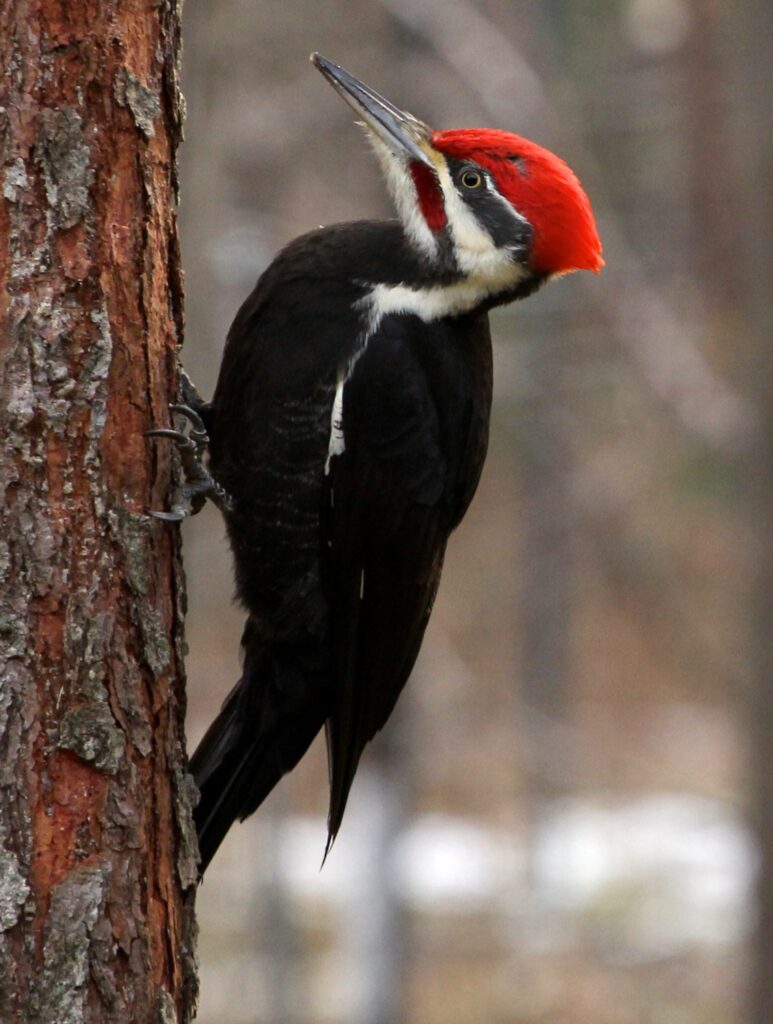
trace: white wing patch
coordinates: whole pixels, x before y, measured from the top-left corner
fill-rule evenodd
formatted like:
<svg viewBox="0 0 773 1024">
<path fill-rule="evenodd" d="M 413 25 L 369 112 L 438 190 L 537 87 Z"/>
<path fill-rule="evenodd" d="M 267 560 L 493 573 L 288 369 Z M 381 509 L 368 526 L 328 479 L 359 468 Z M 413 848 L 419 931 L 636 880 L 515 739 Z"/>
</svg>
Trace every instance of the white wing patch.
<svg viewBox="0 0 773 1024">
<path fill-rule="evenodd" d="M 348 372 L 339 376 L 331 413 L 331 427 L 328 451 L 324 471 L 326 477 L 329 473 L 331 460 L 334 456 L 342 455 L 345 451 L 345 439 L 343 429 L 343 391 L 351 370 L 349 366 Z"/>
</svg>

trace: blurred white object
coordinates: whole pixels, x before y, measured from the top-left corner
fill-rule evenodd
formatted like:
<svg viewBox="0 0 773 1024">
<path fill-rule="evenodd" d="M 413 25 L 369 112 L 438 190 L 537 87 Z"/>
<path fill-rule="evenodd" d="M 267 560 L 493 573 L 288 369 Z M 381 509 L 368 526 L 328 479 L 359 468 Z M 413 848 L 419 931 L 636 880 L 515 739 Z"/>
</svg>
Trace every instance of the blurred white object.
<svg viewBox="0 0 773 1024">
<path fill-rule="evenodd" d="M 530 916 L 582 917 L 584 925 L 627 947 L 633 956 L 659 956 L 685 946 L 738 942 L 748 926 L 747 897 L 754 869 L 754 858 L 746 832 L 725 804 L 687 794 L 661 794 L 615 806 L 585 801 L 562 802 L 546 810 L 534 837 L 527 878 L 525 837 L 516 833 L 487 828 L 468 820 L 438 815 L 418 817 L 398 838 L 380 884 L 393 887 L 397 898 L 418 913 L 506 913 L 514 907 L 532 907 Z M 293 899 L 345 903 L 353 890 L 361 891 L 361 875 L 373 861 L 366 853 L 368 831 L 366 817 L 357 813 L 320 873 L 320 839 L 325 827 L 320 819 L 290 818 L 281 827 L 283 881 Z"/>
</svg>

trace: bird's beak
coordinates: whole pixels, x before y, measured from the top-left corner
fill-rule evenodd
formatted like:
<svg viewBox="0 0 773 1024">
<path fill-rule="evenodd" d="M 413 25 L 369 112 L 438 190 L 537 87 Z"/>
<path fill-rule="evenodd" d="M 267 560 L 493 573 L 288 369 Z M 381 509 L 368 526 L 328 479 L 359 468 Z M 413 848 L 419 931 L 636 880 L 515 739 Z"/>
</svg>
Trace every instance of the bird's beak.
<svg viewBox="0 0 773 1024">
<path fill-rule="evenodd" d="M 393 152 L 402 157 L 408 156 L 413 160 L 423 163 L 434 170 L 434 165 L 425 149 L 429 147 L 430 128 L 409 113 L 402 111 L 342 68 L 316 52 L 311 55 L 311 61 L 328 80 L 342 97 L 363 120 L 368 128 Z"/>
</svg>

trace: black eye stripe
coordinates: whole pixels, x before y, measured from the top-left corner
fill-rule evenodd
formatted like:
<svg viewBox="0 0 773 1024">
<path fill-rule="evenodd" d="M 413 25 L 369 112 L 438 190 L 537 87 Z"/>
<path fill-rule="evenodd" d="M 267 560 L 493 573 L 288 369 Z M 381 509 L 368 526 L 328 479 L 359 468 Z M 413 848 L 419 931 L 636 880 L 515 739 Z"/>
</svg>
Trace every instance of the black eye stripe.
<svg viewBox="0 0 773 1024">
<path fill-rule="evenodd" d="M 447 159 L 454 184 L 462 201 L 470 210 L 477 221 L 488 233 L 497 247 L 510 247 L 517 246 L 526 251 L 531 235 L 531 228 L 499 193 L 494 174 L 469 161 L 462 161 L 452 157 Z M 464 187 L 462 180 L 464 175 L 473 171 L 482 178 L 482 186 L 475 188 Z"/>
</svg>

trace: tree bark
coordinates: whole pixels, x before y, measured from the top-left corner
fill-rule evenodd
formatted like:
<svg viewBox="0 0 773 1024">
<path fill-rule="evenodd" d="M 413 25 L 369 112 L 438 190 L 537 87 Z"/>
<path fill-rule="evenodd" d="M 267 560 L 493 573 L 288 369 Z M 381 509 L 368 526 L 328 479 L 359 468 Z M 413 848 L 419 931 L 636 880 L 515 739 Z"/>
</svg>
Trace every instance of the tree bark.
<svg viewBox="0 0 773 1024">
<path fill-rule="evenodd" d="M 195 999 L 194 919 L 195 843 L 190 823 L 191 794 L 184 763 L 183 583 L 176 533 L 144 515 L 146 506 L 163 507 L 170 482 L 170 451 L 146 443 L 142 431 L 166 421 L 176 382 L 176 350 L 182 334 L 182 295 L 174 206 L 182 101 L 177 84 L 180 18 L 178 0 L 1 0 L 0 55 L 4 72 L 0 112 L 3 170 L 0 206 L 0 378 L 3 431 L 0 618 L 0 1021 L 33 1024 L 188 1022 Z"/>
</svg>

